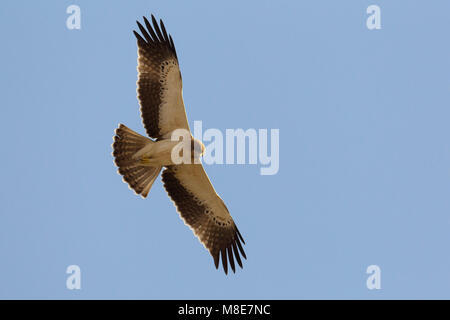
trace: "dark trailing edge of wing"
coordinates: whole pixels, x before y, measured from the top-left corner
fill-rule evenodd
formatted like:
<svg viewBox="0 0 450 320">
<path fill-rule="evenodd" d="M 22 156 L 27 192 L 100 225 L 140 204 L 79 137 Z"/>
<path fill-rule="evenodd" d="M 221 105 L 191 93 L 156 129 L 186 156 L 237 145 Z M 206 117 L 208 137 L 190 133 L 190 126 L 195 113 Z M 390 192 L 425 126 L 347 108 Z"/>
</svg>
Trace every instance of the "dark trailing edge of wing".
<svg viewBox="0 0 450 320">
<path fill-rule="evenodd" d="M 148 45 L 156 45 L 160 46 L 161 44 L 165 46 L 172 51 L 177 59 L 177 56 L 175 46 L 171 35 L 167 33 L 163 22 L 160 18 L 160 24 L 159 26 L 153 14 L 151 16 L 153 27 L 145 16 L 143 17 L 146 28 L 138 21 L 136 21 L 142 36 L 137 32 L 134 29 L 133 32 L 136 37 L 138 41 Z"/>
</svg>

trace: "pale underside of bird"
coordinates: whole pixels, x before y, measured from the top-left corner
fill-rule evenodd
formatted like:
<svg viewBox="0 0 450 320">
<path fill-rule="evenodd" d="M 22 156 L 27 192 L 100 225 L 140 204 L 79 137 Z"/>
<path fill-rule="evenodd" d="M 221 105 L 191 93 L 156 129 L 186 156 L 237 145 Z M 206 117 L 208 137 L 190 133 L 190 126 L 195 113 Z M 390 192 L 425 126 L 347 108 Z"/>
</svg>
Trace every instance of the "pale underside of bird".
<svg viewBox="0 0 450 320">
<path fill-rule="evenodd" d="M 171 140 L 172 134 L 175 130 L 184 129 L 190 132 L 182 95 L 182 80 L 177 55 L 172 37 L 168 35 L 162 20 L 158 23 L 152 14 L 152 24 L 144 17 L 145 26 L 137 22 L 141 34 L 133 31 L 137 39 L 138 53 L 138 67 L 137 94 L 144 126 L 149 138 L 142 136 L 121 123 L 115 132 L 113 147 L 113 156 L 119 172 L 123 179 L 136 193 L 146 198 L 154 182 L 162 169 L 162 181 L 180 216 L 214 258 L 215 267 L 218 268 L 220 259 L 226 274 L 228 270 L 228 264 L 235 273 L 235 260 L 242 269 L 241 256 L 246 258 L 241 242 L 245 243 L 224 202 L 217 194 L 200 162 L 174 164 L 171 155 L 172 148 L 179 142 Z M 196 159 L 200 157 L 205 147 L 190 135 L 192 142 L 192 157 Z"/>
</svg>

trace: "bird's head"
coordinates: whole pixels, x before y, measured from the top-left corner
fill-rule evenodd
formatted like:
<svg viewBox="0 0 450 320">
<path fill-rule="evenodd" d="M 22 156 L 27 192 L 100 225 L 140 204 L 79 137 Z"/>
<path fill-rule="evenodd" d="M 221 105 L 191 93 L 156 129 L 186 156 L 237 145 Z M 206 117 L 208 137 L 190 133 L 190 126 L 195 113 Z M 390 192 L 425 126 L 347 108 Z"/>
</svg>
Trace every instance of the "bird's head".
<svg viewBox="0 0 450 320">
<path fill-rule="evenodd" d="M 205 147 L 201 141 L 197 139 L 193 138 L 192 137 L 191 151 L 192 157 L 199 158 L 204 154 L 205 148 Z"/>
</svg>

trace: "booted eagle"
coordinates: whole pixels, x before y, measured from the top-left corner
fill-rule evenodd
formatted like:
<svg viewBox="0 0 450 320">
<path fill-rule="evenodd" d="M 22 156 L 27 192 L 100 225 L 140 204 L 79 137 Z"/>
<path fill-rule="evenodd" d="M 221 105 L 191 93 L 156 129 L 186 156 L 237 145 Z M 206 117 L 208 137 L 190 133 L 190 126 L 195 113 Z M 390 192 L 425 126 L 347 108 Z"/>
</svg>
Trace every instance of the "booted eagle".
<svg viewBox="0 0 450 320">
<path fill-rule="evenodd" d="M 245 243 L 226 206 L 213 187 L 200 161 L 196 161 L 202 156 L 204 149 L 203 144 L 191 136 L 182 96 L 182 80 L 173 39 L 167 32 L 162 20 L 158 23 L 152 14 L 152 24 L 144 17 L 144 26 L 137 21 L 140 33 L 133 31 L 137 39 L 138 53 L 138 67 L 137 94 L 144 126 L 150 139 L 135 132 L 121 123 L 115 132 L 113 147 L 113 155 L 119 174 L 123 176 L 123 180 L 138 194 L 145 198 L 163 167 L 162 180 L 165 188 L 182 219 L 190 228 L 213 257 L 216 269 L 221 258 L 224 271 L 227 275 L 229 265 L 235 273 L 235 260 L 242 269 L 241 255 L 246 258 L 241 242 Z M 172 150 L 179 142 L 172 140 L 172 132 L 181 129 L 188 131 L 193 162 L 177 164 L 172 160 Z"/>
</svg>

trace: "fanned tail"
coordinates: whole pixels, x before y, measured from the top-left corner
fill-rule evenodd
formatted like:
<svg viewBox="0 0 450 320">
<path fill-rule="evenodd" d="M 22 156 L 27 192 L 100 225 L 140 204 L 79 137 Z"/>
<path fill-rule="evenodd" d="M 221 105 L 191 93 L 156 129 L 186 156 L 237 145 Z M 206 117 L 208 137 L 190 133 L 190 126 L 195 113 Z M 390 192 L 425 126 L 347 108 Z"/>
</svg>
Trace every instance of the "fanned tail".
<svg viewBox="0 0 450 320">
<path fill-rule="evenodd" d="M 144 166 L 139 161 L 132 158 L 134 154 L 147 145 L 155 143 L 154 141 L 139 134 L 130 129 L 123 124 L 119 124 L 119 126 L 115 131 L 113 147 L 113 154 L 115 163 L 118 168 L 118 172 L 123 176 L 123 180 L 138 194 L 145 198 L 148 194 L 152 185 L 161 171 L 161 167 Z"/>
</svg>

